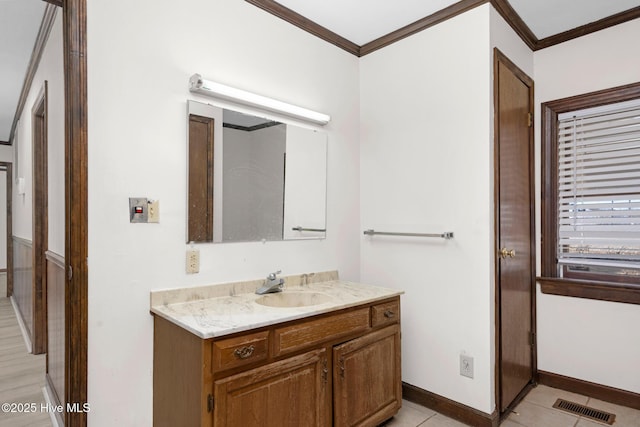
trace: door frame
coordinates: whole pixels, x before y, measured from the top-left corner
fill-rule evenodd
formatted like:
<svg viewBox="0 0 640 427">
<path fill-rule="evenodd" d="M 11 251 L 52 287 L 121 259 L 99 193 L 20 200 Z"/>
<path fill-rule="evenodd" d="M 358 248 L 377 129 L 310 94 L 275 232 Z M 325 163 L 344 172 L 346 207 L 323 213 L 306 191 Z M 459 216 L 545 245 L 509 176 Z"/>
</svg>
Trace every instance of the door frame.
<svg viewBox="0 0 640 427">
<path fill-rule="evenodd" d="M 32 282 L 33 332 L 32 330 L 33 354 L 41 354 L 47 351 L 47 327 L 46 258 L 45 253 L 48 247 L 48 82 L 45 80 L 31 110 L 32 122 L 32 141 L 33 153 L 32 157 L 33 195 L 32 204 L 33 208 L 32 225 L 32 263 L 33 269 Z"/>
<path fill-rule="evenodd" d="M 535 108 L 534 91 L 534 81 L 497 48 L 494 48 L 493 74 L 494 108 L 494 249 L 493 254 L 494 260 L 495 312 L 495 370 L 494 374 L 496 411 L 501 420 L 503 414 L 508 414 L 510 409 L 517 405 L 537 381 L 537 351 L 536 326 L 536 288 L 535 273 L 536 269 L 535 198 L 535 148 L 534 129 L 535 117 L 533 113 Z M 501 346 L 500 277 L 500 260 L 497 254 L 500 243 L 500 155 L 499 100 L 499 64 L 503 64 L 528 87 L 531 110 L 531 125 L 529 129 L 529 153 L 530 159 L 529 170 L 531 227 L 530 231 L 531 277 L 531 295 L 532 373 L 532 384 L 524 389 L 508 407 L 502 413 L 500 409 L 501 395 L 501 363 L 500 350 Z"/>
<path fill-rule="evenodd" d="M 88 317 L 88 141 L 87 54 L 87 0 L 44 0 L 62 7 L 63 15 L 63 37 L 65 112 L 65 267 L 66 275 L 65 294 L 65 403 L 78 404 L 81 409 L 87 400 Z M 87 425 L 87 414 L 83 410 L 75 412 L 65 411 L 65 427 L 83 427 Z"/>
<path fill-rule="evenodd" d="M 13 292 L 13 254 L 12 221 L 12 210 L 13 174 L 12 169 L 14 165 L 10 162 L 4 162 L 0 161 L 0 171 L 4 171 L 6 174 L 6 248 L 7 280 L 6 297 L 8 298 L 12 296 Z"/>
</svg>

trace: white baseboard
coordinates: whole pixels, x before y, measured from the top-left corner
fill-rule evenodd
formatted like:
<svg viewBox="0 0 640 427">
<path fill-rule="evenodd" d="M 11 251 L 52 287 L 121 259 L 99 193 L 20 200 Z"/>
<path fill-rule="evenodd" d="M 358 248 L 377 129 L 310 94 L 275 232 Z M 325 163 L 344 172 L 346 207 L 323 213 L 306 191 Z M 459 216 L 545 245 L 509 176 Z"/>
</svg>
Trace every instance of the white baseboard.
<svg viewBox="0 0 640 427">
<path fill-rule="evenodd" d="M 7 275 L 6 268 L 4 271 L 0 270 L 0 298 L 8 296 L 7 295 Z"/>
<path fill-rule="evenodd" d="M 20 311 L 13 295 L 12 297 L 11 295 L 10 300 L 15 312 L 16 316 L 21 332 L 26 345 L 28 353 L 32 353 L 32 345 L 26 326 L 23 321 Z"/>
<path fill-rule="evenodd" d="M 53 427 L 64 427 L 64 421 L 62 418 L 62 413 L 55 411 L 50 411 L 49 413 Z M 42 390 L 46 403 L 51 407 L 57 405 L 52 397 L 52 392 L 47 384 Z"/>
</svg>

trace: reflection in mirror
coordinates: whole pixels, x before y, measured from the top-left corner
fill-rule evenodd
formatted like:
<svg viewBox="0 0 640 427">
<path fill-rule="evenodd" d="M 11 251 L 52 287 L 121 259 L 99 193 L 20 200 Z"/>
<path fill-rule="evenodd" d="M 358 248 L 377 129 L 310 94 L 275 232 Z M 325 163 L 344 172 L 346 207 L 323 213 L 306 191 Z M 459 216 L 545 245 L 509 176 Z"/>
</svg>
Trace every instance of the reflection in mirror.
<svg viewBox="0 0 640 427">
<path fill-rule="evenodd" d="M 223 116 L 223 210 L 222 242 L 259 240 L 283 240 L 283 218 L 286 148 L 286 124 L 280 123 L 224 109 Z"/>
<path fill-rule="evenodd" d="M 188 101 L 189 122 L 195 117 L 210 117 L 213 124 L 212 172 L 213 180 L 213 194 L 207 193 L 213 200 L 213 217 L 199 216 L 195 221 L 209 221 L 205 226 L 212 226 L 213 238 L 199 241 L 228 242 L 264 241 L 325 238 L 326 232 L 326 175 L 327 141 L 325 133 L 194 101 Z M 200 137 L 190 130 L 189 135 L 189 152 L 203 143 L 191 139 Z M 194 203 L 189 192 L 189 224 L 193 223 L 192 214 Z M 190 163 L 189 168 L 190 181 L 194 174 Z"/>
<path fill-rule="evenodd" d="M 202 116 L 195 114 L 190 114 L 188 124 L 189 139 L 188 160 L 188 196 L 189 204 L 187 238 L 187 242 L 213 242 L 213 159 L 215 119 L 210 117 Z"/>
</svg>

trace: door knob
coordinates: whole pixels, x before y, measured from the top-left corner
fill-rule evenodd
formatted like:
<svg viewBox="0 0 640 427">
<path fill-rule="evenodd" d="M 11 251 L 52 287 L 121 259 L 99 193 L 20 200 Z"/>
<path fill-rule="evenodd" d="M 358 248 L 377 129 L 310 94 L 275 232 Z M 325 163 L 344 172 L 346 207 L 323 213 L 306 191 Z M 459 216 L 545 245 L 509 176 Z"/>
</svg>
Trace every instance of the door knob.
<svg viewBox="0 0 640 427">
<path fill-rule="evenodd" d="M 512 250 L 514 249 L 509 250 L 506 248 L 502 248 L 499 252 L 499 254 L 502 259 L 506 259 L 507 257 L 512 258 L 516 257 L 515 256 L 515 250 Z"/>
</svg>

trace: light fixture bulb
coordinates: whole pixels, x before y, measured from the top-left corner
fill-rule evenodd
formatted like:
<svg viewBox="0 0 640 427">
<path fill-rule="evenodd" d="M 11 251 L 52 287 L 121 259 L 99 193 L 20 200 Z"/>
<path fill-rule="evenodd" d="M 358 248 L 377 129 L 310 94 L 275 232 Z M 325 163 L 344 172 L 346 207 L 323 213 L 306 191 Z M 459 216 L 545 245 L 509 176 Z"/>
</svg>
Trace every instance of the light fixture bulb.
<svg viewBox="0 0 640 427">
<path fill-rule="evenodd" d="M 208 80 L 202 78 L 201 74 L 195 74 L 190 78 L 189 85 L 189 91 L 199 93 L 214 97 L 226 99 L 235 102 L 279 113 L 320 124 L 325 126 L 330 120 L 330 116 L 325 114 L 294 105 L 253 93 Z"/>
</svg>

